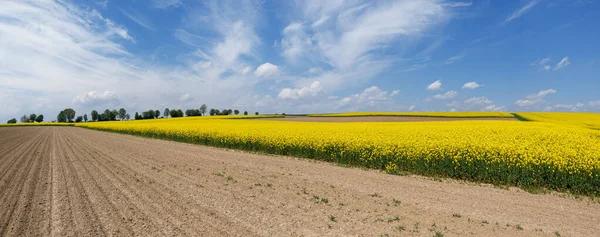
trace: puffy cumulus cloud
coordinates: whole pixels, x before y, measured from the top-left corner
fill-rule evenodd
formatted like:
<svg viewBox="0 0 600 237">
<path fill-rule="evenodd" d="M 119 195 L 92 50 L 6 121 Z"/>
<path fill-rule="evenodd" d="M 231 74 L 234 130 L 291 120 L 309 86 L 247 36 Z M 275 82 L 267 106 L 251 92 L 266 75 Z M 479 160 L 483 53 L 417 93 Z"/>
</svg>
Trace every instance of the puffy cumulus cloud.
<svg viewBox="0 0 600 237">
<path fill-rule="evenodd" d="M 464 103 L 468 105 L 486 105 L 493 104 L 493 101 L 489 100 L 487 97 L 483 96 L 479 97 L 473 97 L 466 100 L 465 101 Z"/>
<path fill-rule="evenodd" d="M 443 94 L 437 94 L 432 97 L 434 99 L 446 100 L 454 98 L 459 94 L 455 91 L 449 91 Z"/>
<path fill-rule="evenodd" d="M 598 101 L 591 101 L 587 104 L 591 107 L 594 108 L 600 108 L 600 100 L 596 100 Z"/>
<path fill-rule="evenodd" d="M 314 81 L 310 86 L 297 89 L 293 89 L 287 88 L 282 89 L 278 95 L 279 98 L 283 99 L 292 100 L 296 100 L 319 96 L 323 94 L 324 90 L 319 81 Z"/>
<path fill-rule="evenodd" d="M 304 27 L 301 23 L 295 22 L 287 26 L 283 31 L 284 36 L 280 43 L 283 50 L 283 56 L 290 62 L 295 63 L 300 58 L 305 57 L 306 52 L 312 48 L 313 42 L 311 38 L 304 30 Z"/>
<path fill-rule="evenodd" d="M 539 60 L 537 60 L 529 65 L 534 66 L 539 66 L 541 70 L 545 70 L 547 71 L 552 69 L 552 66 L 548 65 L 551 59 L 550 57 L 546 57 Z"/>
<path fill-rule="evenodd" d="M 240 71 L 240 72 L 242 75 L 246 75 L 252 71 L 252 67 L 248 66 L 243 67 Z"/>
<path fill-rule="evenodd" d="M 462 87 L 464 89 L 474 89 L 484 86 L 482 85 L 481 85 L 476 82 L 469 82 L 465 83 Z"/>
<path fill-rule="evenodd" d="M 571 64 L 570 59 L 569 61 L 569 57 L 564 57 L 554 68 L 555 71 L 565 67 Z"/>
<path fill-rule="evenodd" d="M 553 94 L 555 94 L 557 91 L 553 89 L 549 89 L 547 90 L 543 90 L 539 92 L 536 94 L 534 94 L 526 96 L 526 99 L 534 100 L 537 99 L 541 99 L 548 95 Z"/>
<path fill-rule="evenodd" d="M 585 105 L 582 103 L 577 103 L 575 104 L 557 104 L 553 106 L 554 108 L 559 109 L 564 109 L 572 111 L 578 111 L 582 109 Z"/>
<path fill-rule="evenodd" d="M 73 98 L 72 103 L 78 105 L 93 106 L 106 104 L 110 104 L 115 105 L 120 103 L 119 98 L 114 92 L 110 91 L 105 91 L 102 93 L 100 93 L 96 91 L 91 91 L 83 95 L 77 96 Z"/>
<path fill-rule="evenodd" d="M 191 100 L 192 98 L 191 94 L 187 93 L 183 94 L 181 97 L 180 95 L 179 101 L 182 102 L 186 102 Z"/>
<path fill-rule="evenodd" d="M 338 107 L 343 108 L 350 108 L 353 110 L 369 107 L 373 107 L 379 104 L 387 104 L 389 105 L 392 101 L 392 97 L 398 94 L 400 90 L 395 90 L 391 92 L 385 91 L 380 88 L 376 86 L 372 86 L 367 88 L 361 93 L 354 94 L 350 96 L 340 99 Z"/>
<path fill-rule="evenodd" d="M 463 102 L 454 101 L 451 103 L 445 105 L 451 107 L 456 111 L 505 111 L 507 107 L 503 106 L 499 106 L 495 105 L 493 101 L 484 96 L 479 97 L 472 97 L 467 99 Z"/>
<path fill-rule="evenodd" d="M 429 90 L 441 90 L 442 88 L 442 84 L 440 80 L 436 80 L 436 81 L 428 85 L 427 88 Z"/>
<path fill-rule="evenodd" d="M 271 77 L 277 75 L 279 72 L 279 67 L 275 65 L 268 62 L 266 62 L 255 69 L 254 74 L 257 77 Z"/>
<path fill-rule="evenodd" d="M 529 107 L 538 106 L 544 103 L 545 103 L 544 97 L 551 94 L 555 94 L 557 91 L 553 89 L 549 89 L 547 90 L 543 90 L 535 94 L 532 94 L 527 96 L 523 99 L 516 101 L 515 104 L 520 107 Z"/>
<path fill-rule="evenodd" d="M 489 105 L 485 107 L 484 107 L 483 111 L 506 111 L 506 107 L 504 106 Z"/>
</svg>

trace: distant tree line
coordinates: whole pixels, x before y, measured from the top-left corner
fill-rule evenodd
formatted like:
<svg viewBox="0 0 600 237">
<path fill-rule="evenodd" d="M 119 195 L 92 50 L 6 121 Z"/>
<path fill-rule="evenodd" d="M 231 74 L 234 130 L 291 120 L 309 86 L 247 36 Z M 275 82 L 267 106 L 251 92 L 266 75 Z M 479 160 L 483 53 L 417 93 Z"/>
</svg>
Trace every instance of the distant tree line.
<svg viewBox="0 0 600 237">
<path fill-rule="evenodd" d="M 76 117 L 76 111 L 71 108 L 67 108 L 59 112 L 57 116 L 56 122 L 86 122 L 107 121 L 128 120 L 132 119 L 124 108 L 110 110 L 106 108 L 102 114 L 95 110 L 92 110 L 89 119 L 87 113 Z M 141 113 L 136 112 L 133 119 L 137 120 L 148 119 L 167 118 L 169 117 L 174 118 L 188 116 L 186 117 L 197 116 L 205 116 L 208 108 L 206 104 L 202 104 L 199 109 L 188 109 L 184 112 L 180 109 L 172 109 L 167 108 L 163 110 L 162 117 L 160 110 L 148 110 Z M 208 111 L 210 116 L 223 115 L 237 115 L 241 112 L 238 110 L 225 109 L 221 110 L 215 109 L 211 109 Z M 41 122 L 45 119 L 43 115 L 31 114 L 30 116 L 24 115 L 20 118 L 20 122 L 24 123 L 37 122 Z M 8 124 L 17 123 L 17 119 L 14 118 L 7 121 Z M 248 115 L 248 111 L 244 111 L 243 114 Z M 255 116 L 260 113 L 255 112 Z"/>
<path fill-rule="evenodd" d="M 39 115 L 33 114 L 32 114 L 28 116 L 27 115 L 23 115 L 20 119 L 20 122 L 24 123 L 28 123 L 39 122 L 37 123 L 43 122 L 44 118 L 45 117 L 41 114 Z M 17 119 L 15 118 L 13 118 L 9 120 L 8 119 L 7 124 L 12 124 L 17 123 Z"/>
</svg>

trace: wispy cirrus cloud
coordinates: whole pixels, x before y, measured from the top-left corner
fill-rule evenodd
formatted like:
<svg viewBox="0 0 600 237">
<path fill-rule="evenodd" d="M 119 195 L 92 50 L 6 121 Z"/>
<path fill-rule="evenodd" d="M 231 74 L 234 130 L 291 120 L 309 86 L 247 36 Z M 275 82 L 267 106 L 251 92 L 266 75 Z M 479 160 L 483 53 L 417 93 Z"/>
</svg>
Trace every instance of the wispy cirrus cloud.
<svg viewBox="0 0 600 237">
<path fill-rule="evenodd" d="M 118 8 L 120 12 L 131 20 L 143 27 L 147 29 L 152 31 L 156 31 L 155 27 L 150 22 L 146 17 L 137 11 L 133 10 L 126 11 L 122 9 Z"/>
<path fill-rule="evenodd" d="M 152 0 L 152 3 L 153 7 L 158 8 L 163 8 L 176 7 L 180 5 L 182 3 L 181 0 Z"/>
<path fill-rule="evenodd" d="M 449 6 L 437 1 L 326 1 L 311 0 L 297 2 L 300 11 L 296 19 L 290 22 L 282 32 L 282 40 L 277 43 L 281 48 L 281 53 L 288 62 L 309 68 L 323 63 L 329 67 L 316 77 L 312 76 L 302 78 L 295 84 L 299 86 L 308 85 L 317 80 L 326 88 L 335 90 L 343 83 L 350 85 L 359 82 L 367 81 L 394 63 L 393 59 L 380 55 L 377 51 L 391 46 L 401 40 L 418 39 L 421 35 L 450 18 Z"/>
<path fill-rule="evenodd" d="M 507 23 L 518 18 L 519 18 L 528 12 L 534 7 L 541 2 L 538 0 L 533 0 L 528 3 L 520 8 L 516 10 L 509 16 L 505 19 L 504 23 Z"/>
</svg>

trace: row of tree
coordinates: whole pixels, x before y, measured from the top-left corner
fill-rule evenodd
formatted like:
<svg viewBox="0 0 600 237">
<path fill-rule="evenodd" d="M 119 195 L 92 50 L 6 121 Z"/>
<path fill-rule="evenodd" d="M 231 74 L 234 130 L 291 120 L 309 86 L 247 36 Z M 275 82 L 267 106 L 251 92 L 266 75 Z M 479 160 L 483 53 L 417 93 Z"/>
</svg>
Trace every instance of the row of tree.
<svg viewBox="0 0 600 237">
<path fill-rule="evenodd" d="M 112 110 L 106 109 L 102 114 L 95 110 L 92 111 L 90 120 L 88 120 L 87 114 L 76 117 L 76 112 L 70 107 L 59 112 L 56 121 L 59 122 L 71 122 L 106 121 L 127 120 L 131 119 L 129 114 L 123 107 L 118 110 Z M 171 117 L 172 118 L 188 116 L 203 116 L 206 114 L 208 107 L 204 104 L 198 109 L 189 109 L 184 112 L 180 109 L 175 109 L 171 110 L 167 107 L 162 114 L 165 118 Z M 148 119 L 162 118 L 160 110 L 148 110 L 140 114 L 136 111 L 134 118 L 135 120 Z M 210 109 L 209 113 L 211 116 L 220 115 L 229 115 L 233 114 L 237 115 L 241 112 L 238 110 L 225 109 L 221 110 L 215 109 Z M 32 114 L 29 116 L 25 115 L 19 120 L 24 123 L 31 122 L 41 122 L 45 119 L 43 115 Z M 14 117 L 6 123 L 15 123 L 18 121 Z M 243 115 L 248 115 L 248 111 L 244 111 Z M 257 111 L 255 115 L 259 114 Z"/>
</svg>

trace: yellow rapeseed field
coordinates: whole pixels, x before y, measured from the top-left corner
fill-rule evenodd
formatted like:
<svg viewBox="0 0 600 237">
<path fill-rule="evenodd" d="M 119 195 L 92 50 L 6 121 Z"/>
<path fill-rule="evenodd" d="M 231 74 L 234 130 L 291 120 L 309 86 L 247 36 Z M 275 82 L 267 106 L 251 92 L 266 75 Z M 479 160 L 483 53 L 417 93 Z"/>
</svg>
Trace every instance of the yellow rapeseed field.
<svg viewBox="0 0 600 237">
<path fill-rule="evenodd" d="M 520 112 L 515 114 L 522 119 L 532 121 L 546 122 L 564 124 L 568 124 L 580 126 L 595 129 L 600 129 L 600 113 L 595 113 L 583 112 L 579 113 L 565 112 Z"/>
<path fill-rule="evenodd" d="M 347 117 L 370 116 L 401 116 L 424 117 L 437 117 L 460 118 L 513 118 L 514 116 L 507 112 L 348 112 L 344 113 L 322 114 L 310 114 L 307 116 L 314 117 Z"/>
<path fill-rule="evenodd" d="M 80 123 L 76 126 L 221 147 L 234 148 L 276 154 L 303 157 L 385 170 L 390 173 L 398 173 L 404 171 L 426 175 L 433 175 L 500 184 L 542 187 L 595 195 L 600 195 L 600 131 L 577 126 L 543 122 L 494 121 L 415 122 L 407 123 L 385 122 L 333 123 L 222 119 L 207 117 L 184 118 L 115 122 Z"/>
</svg>

